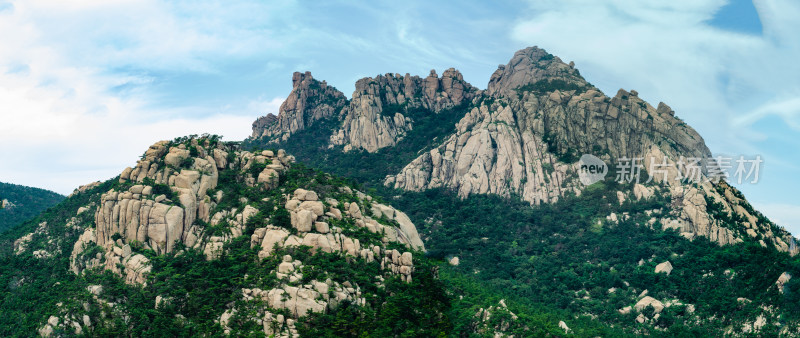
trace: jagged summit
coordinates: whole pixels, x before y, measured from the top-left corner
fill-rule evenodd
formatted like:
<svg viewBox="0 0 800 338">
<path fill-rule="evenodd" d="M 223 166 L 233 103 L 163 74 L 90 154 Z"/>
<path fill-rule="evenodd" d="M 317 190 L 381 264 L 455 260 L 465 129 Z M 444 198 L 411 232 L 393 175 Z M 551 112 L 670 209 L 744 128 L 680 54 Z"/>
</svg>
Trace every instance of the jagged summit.
<svg viewBox="0 0 800 338">
<path fill-rule="evenodd" d="M 534 46 L 517 51 L 507 65 L 500 65 L 490 78 L 486 92 L 493 96 L 508 96 L 515 95 L 519 88 L 542 81 L 551 81 L 558 80 L 584 87 L 588 84 L 579 74 L 572 63 L 568 65 L 561 61 L 558 57 L 548 53 L 543 49 Z"/>
<path fill-rule="evenodd" d="M 413 128 L 415 118 L 437 113 L 445 109 L 452 108 L 469 101 L 478 94 L 478 90 L 463 80 L 462 74 L 451 67 L 439 78 L 433 69 L 427 78 L 416 76 L 393 74 L 380 75 L 374 78 L 364 78 L 357 81 L 355 90 L 349 105 L 343 109 L 341 127 L 331 136 L 331 144 L 344 146 L 345 151 L 353 149 L 363 149 L 370 152 L 393 145 L 403 137 L 405 133 Z"/>
<path fill-rule="evenodd" d="M 320 120 L 334 120 L 336 128 L 330 139 L 330 146 L 343 146 L 346 151 L 353 149 L 362 149 L 372 152 L 397 143 L 413 126 L 416 119 L 470 102 L 480 91 L 465 81 L 461 73 L 455 69 L 451 68 L 444 71 L 440 78 L 434 70 L 426 77 L 390 73 L 361 79 L 356 82 L 352 98 L 348 101 L 344 94 L 322 82 L 313 79 L 310 73 L 294 73 L 292 91 L 280 108 L 278 116 L 268 115 L 260 118 L 253 123 L 252 139 L 264 138 L 274 143 L 286 141 L 290 136 Z"/>
<path fill-rule="evenodd" d="M 285 140 L 298 131 L 306 128 L 318 120 L 328 118 L 337 113 L 346 104 L 347 100 L 344 94 L 324 81 L 319 81 L 313 78 L 310 72 L 301 73 L 295 72 L 292 78 L 293 88 L 286 100 L 280 107 L 278 116 L 270 114 L 257 120 L 253 125 L 253 132 L 252 137 L 267 137 L 279 140 Z"/>
<path fill-rule="evenodd" d="M 359 80 L 352 98 L 333 119 L 329 142 L 315 146 L 335 153 L 362 150 L 372 153 L 396 145 L 412 133 L 424 116 L 450 109 L 453 123 L 452 130 L 438 135 L 424 134 L 429 140 L 414 140 L 418 148 L 403 150 L 407 156 L 413 154 L 400 169 L 385 173 L 384 184 L 390 187 L 413 191 L 440 188 L 454 189 L 463 198 L 476 194 L 516 195 L 533 204 L 552 203 L 570 195 L 581 195 L 586 186 L 580 182 L 578 159 L 584 154 L 593 154 L 608 164 L 612 175 L 616 174 L 613 167 L 619 159 L 638 159 L 646 173 L 657 173 L 656 165 L 674 168 L 681 159 L 697 158 L 707 165 L 711 152 L 700 135 L 677 116 L 669 106 L 662 102 L 655 107 L 640 98 L 637 91 L 620 89 L 613 97 L 607 96 L 583 78 L 574 66 L 538 47 L 530 47 L 516 52 L 507 64 L 499 66 L 490 79 L 485 92 L 466 84 L 458 71 L 449 68 L 439 79 L 433 71 L 427 78 L 390 74 Z M 757 237 L 764 246 L 772 246 L 790 252 L 792 237 L 761 216 L 730 186 L 707 181 L 692 185 L 674 179 L 679 176 L 685 177 L 689 168 L 668 170 L 668 177 L 655 175 L 654 179 L 661 187 L 637 186 L 637 195 L 630 191 L 620 192 L 626 199 L 665 194 L 674 200 L 672 214 L 657 220 L 665 227 L 674 228 L 687 237 L 705 236 L 722 245 Z M 740 227 L 729 228 L 720 208 L 739 221 Z M 703 165 L 702 180 L 709 178 L 707 168 Z M 432 126 L 440 121 L 425 121 Z"/>
<path fill-rule="evenodd" d="M 613 97 L 608 97 L 583 79 L 575 69 L 542 49 L 531 47 L 517 52 L 508 64 L 500 67 L 492 76 L 482 100 L 476 100 L 456 126 L 456 131 L 437 147 L 418 157 L 399 173 L 388 179 L 386 183 L 398 188 L 417 190 L 439 187 L 455 187 L 463 197 L 475 193 L 518 194 L 531 203 L 552 202 L 569 192 L 579 194 L 583 186 L 577 180 L 575 163 L 582 154 L 594 154 L 609 162 L 619 158 L 668 158 L 676 162 L 681 156 L 707 158 L 711 153 L 698 133 L 675 116 L 673 111 L 662 102 L 657 110 L 640 98 L 637 92 L 621 90 Z"/>
</svg>

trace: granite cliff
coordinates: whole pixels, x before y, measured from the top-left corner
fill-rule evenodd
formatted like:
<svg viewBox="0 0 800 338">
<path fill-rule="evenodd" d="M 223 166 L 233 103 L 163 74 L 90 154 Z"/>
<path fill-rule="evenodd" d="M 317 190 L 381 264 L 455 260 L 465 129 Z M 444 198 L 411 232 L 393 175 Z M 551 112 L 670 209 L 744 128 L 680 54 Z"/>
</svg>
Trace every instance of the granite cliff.
<svg viewBox="0 0 800 338">
<path fill-rule="evenodd" d="M 614 166 L 624 159 L 638 159 L 645 177 L 619 192 L 620 200 L 649 198 L 657 194 L 669 196 L 673 201 L 671 207 L 649 225 L 675 229 L 686 237 L 704 236 L 722 245 L 738 242 L 748 239 L 795 254 L 794 238 L 782 228 L 774 224 L 752 208 L 739 192 L 707 169 L 713 164 L 712 154 L 701 136 L 677 116 L 667 104 L 660 102 L 654 106 L 640 98 L 637 91 L 621 89 L 611 98 L 583 78 L 573 63 L 566 63 L 536 46 L 517 51 L 507 65 L 500 65 L 490 78 L 486 90 L 479 90 L 464 81 L 460 72 L 450 68 L 439 79 L 434 71 L 426 78 L 388 74 L 359 80 L 352 98 L 327 120 L 327 124 L 314 127 L 324 133 L 330 133 L 330 139 L 318 147 L 327 147 L 329 152 L 365 152 L 379 157 L 414 130 L 415 117 L 455 110 L 458 117 L 451 133 L 438 135 L 424 147 L 402 150 L 414 156 L 397 172 L 384 172 L 386 186 L 411 191 L 441 188 L 453 189 L 463 198 L 476 194 L 495 194 L 508 197 L 516 196 L 532 204 L 553 203 L 567 196 L 581 195 L 586 186 L 581 183 L 579 158 L 583 154 L 595 155 L 607 163 L 611 176 L 615 175 Z M 314 116 L 314 111 L 282 110 L 277 119 L 294 121 L 300 116 Z M 699 170 L 694 181 L 675 179 L 692 175 L 691 168 L 682 165 L 688 159 L 697 159 Z M 293 131 L 277 122 L 268 127 L 284 130 L 283 136 Z M 265 134 L 260 126 L 254 128 L 254 135 Z M 296 142 L 285 138 L 274 141 L 289 144 Z M 293 89 L 289 102 L 297 90 Z M 254 137 L 250 140 L 270 139 Z"/>
</svg>

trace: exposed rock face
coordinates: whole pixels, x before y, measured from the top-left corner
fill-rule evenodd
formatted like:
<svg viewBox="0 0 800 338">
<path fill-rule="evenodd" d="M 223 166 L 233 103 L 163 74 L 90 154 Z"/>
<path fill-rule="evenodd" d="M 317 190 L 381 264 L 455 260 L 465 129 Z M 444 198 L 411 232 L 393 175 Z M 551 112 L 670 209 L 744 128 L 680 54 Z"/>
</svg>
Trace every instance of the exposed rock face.
<svg viewBox="0 0 800 338">
<path fill-rule="evenodd" d="M 456 188 L 462 197 L 474 193 L 518 194 L 531 203 L 553 202 L 568 191 L 578 192 L 583 187 L 575 181 L 577 167 L 558 160 L 558 154 L 572 154 L 605 152 L 604 159 L 641 157 L 654 145 L 665 144 L 663 151 L 673 157 L 684 156 L 709 157 L 710 153 L 700 136 L 692 129 L 676 118 L 668 108 L 655 109 L 631 93 L 620 90 L 614 98 L 607 97 L 580 77 L 576 70 L 538 48 L 532 47 L 517 52 L 508 65 L 500 67 L 492 76 L 486 94 L 493 100 L 483 100 L 457 124 L 457 132 L 438 147 L 420 156 L 395 176 L 388 178 L 386 183 L 395 187 L 415 191 L 442 186 Z"/>
<path fill-rule="evenodd" d="M 620 159 L 640 158 L 638 164 L 661 188 L 636 183 L 631 190 L 617 193 L 618 202 L 670 196 L 672 206 L 648 224 L 659 222 L 663 227 L 676 230 L 688 239 L 703 236 L 722 245 L 751 240 L 792 253 L 798 252 L 792 236 L 753 210 L 737 191 L 723 182 L 706 182 L 710 175 L 706 167 L 711 154 L 700 135 L 676 116 L 674 111 L 663 102 L 654 107 L 640 98 L 635 90 L 620 90 L 612 97 L 607 96 L 582 78 L 573 63 L 567 64 L 535 46 L 518 51 L 506 65 L 499 66 L 490 79 L 487 90 L 480 91 L 466 83 L 456 70 L 448 69 L 439 79 L 433 71 L 427 78 L 390 74 L 358 80 L 352 99 L 335 115 L 341 125 L 331 136 L 330 145 L 341 145 L 345 151 L 360 149 L 370 152 L 396 145 L 413 126 L 415 117 L 438 113 L 447 108 L 463 109 L 464 113 L 453 134 L 440 136 L 442 143 L 421 153 L 398 173 L 388 176 L 384 182 L 387 186 L 414 191 L 443 187 L 456 190 L 461 197 L 489 193 L 505 196 L 516 195 L 533 204 L 552 203 L 569 194 L 580 195 L 585 187 L 579 180 L 577 159 L 582 154 L 594 154 L 606 163 L 611 176 L 617 174 L 613 168 Z M 678 169 L 677 164 L 692 158 L 701 159 L 698 175 L 691 174 L 689 168 Z M 675 178 L 694 176 L 701 183 L 690 185 Z M 274 123 L 288 133 L 293 129 L 286 123 Z M 281 113 L 281 121 L 297 114 Z M 743 228 L 730 226 L 734 222 Z"/>
<path fill-rule="evenodd" d="M 564 333 L 569 333 L 571 330 L 564 321 L 559 321 L 558 325 L 560 326 L 558 327 L 562 329 L 566 332 Z"/>
<path fill-rule="evenodd" d="M 654 313 L 659 314 L 664 308 L 664 304 L 650 296 L 646 296 L 639 300 L 634 307 L 639 312 L 643 311 L 646 307 L 650 306 L 654 308 Z"/>
<path fill-rule="evenodd" d="M 252 137 L 261 137 L 267 129 L 278 121 L 278 116 L 269 112 L 267 115 L 260 117 L 253 122 L 252 127 L 253 132 L 252 133 Z"/>
<path fill-rule="evenodd" d="M 380 75 L 374 78 L 365 78 L 358 80 L 350 104 L 342 111 L 343 119 L 342 128 L 332 134 L 331 143 L 335 145 L 345 145 L 345 150 L 356 149 L 363 149 L 369 152 L 374 152 L 381 148 L 393 145 L 403 137 L 404 133 L 413 128 L 413 119 L 409 115 L 410 110 L 421 111 L 425 114 L 436 113 L 459 105 L 463 102 L 469 102 L 479 91 L 464 81 L 461 73 L 451 67 L 439 78 L 434 70 L 424 79 L 416 76 L 393 74 Z"/>
<path fill-rule="evenodd" d="M 253 138 L 266 137 L 278 141 L 284 141 L 298 131 L 306 128 L 318 120 L 330 117 L 337 113 L 346 104 L 347 100 L 343 94 L 335 88 L 330 86 L 324 81 L 318 81 L 313 78 L 310 72 L 301 73 L 295 72 L 292 79 L 293 88 L 286 100 L 281 106 L 277 117 L 271 114 L 258 119 L 253 125 Z"/>
<path fill-rule="evenodd" d="M 679 178 L 692 175 L 689 168 L 678 169 L 677 163 L 683 159 L 698 158 L 706 164 L 711 153 L 698 133 L 675 116 L 674 111 L 662 102 L 655 108 L 639 98 L 637 92 L 620 90 L 613 98 L 608 97 L 585 81 L 572 66 L 536 47 L 518 51 L 508 64 L 500 67 L 492 76 L 484 99 L 474 99 L 474 107 L 456 125 L 457 131 L 437 147 L 420 155 L 395 175 L 387 177 L 385 185 L 413 191 L 442 187 L 454 188 L 462 198 L 474 194 L 492 193 L 507 196 L 515 194 L 534 204 L 555 202 L 569 191 L 579 195 L 585 186 L 578 181 L 577 156 L 583 153 L 599 155 L 612 166 L 621 158 L 641 158 L 642 171 L 650 173 L 655 182 L 665 186 L 673 201 L 670 215 L 659 220 L 664 227 L 676 229 L 686 237 L 704 236 L 722 245 L 739 242 L 745 238 L 763 235 L 762 246 L 772 245 L 782 251 L 797 252 L 793 238 L 785 231 L 755 214 L 741 195 L 724 182 L 707 182 L 708 174 L 703 166 L 696 176 L 702 182 L 695 186 L 682 183 Z M 709 213 L 706 199 L 718 202 L 731 219 L 741 219 L 742 231 L 725 226 L 721 215 Z M 652 198 L 655 193 L 653 188 L 636 183 L 631 197 L 637 200 Z M 630 194 L 621 192 L 618 197 L 621 204 Z"/>
<path fill-rule="evenodd" d="M 250 241 L 251 247 L 261 247 L 258 257 L 263 259 L 272 256 L 278 248 L 309 246 L 311 252 L 341 253 L 348 261 L 352 258 L 361 258 L 368 264 L 380 264 L 381 275 L 375 276 L 376 283 L 381 286 L 386 276 L 398 276 L 404 282 L 411 282 L 414 269 L 413 252 L 387 248 L 386 244 L 397 241 L 409 248 L 425 250 L 413 224 L 401 225 L 404 214 L 389 206 L 372 202 L 372 216 L 382 220 L 387 219 L 397 221 L 398 225 L 383 224 L 362 212 L 371 198 L 359 192 L 343 188 L 342 193 L 353 194 L 347 198 L 356 201 L 343 203 L 331 198 L 320 201 L 317 192 L 298 188 L 287 195 L 288 199 L 285 203 L 286 210 L 290 213 L 292 229 L 271 225 L 255 229 Z M 275 270 L 279 285 L 268 290 L 256 288 L 242 290 L 243 301 L 256 303 L 257 318 L 262 318 L 264 334 L 292 337 L 296 335 L 293 326 L 294 321 L 309 314 L 332 310 L 345 301 L 363 307 L 367 302 L 357 284 L 347 281 L 340 284 L 329 279 L 325 281 L 314 280 L 301 286 L 297 284 L 303 280 L 304 263 L 285 254 Z M 346 235 L 342 226 L 353 225 L 384 236 L 380 244 L 362 244 L 359 240 Z M 229 320 L 237 311 L 231 308 L 220 316 L 219 322 L 226 331 L 230 333 Z M 288 311 L 288 318 L 274 316 L 270 309 Z"/>
<path fill-rule="evenodd" d="M 243 197 L 229 209 L 218 209 L 219 203 L 227 198 L 221 189 L 217 189 L 221 173 L 235 177 L 235 182 L 263 192 L 272 191 L 295 159 L 282 150 L 253 153 L 239 150 L 222 143 L 212 143 L 205 139 L 189 139 L 181 143 L 162 141 L 151 146 L 134 168 L 126 168 L 120 176 L 118 186 L 101 195 L 94 217 L 95 226 L 86 229 L 74 244 L 69 267 L 76 275 L 96 266 L 116 273 L 132 284 L 145 284 L 151 269 L 150 260 L 141 253 L 146 248 L 158 254 L 174 253 L 177 244 L 203 252 L 208 260 L 217 259 L 233 239 L 243 235 L 250 220 L 262 214 Z M 331 197 L 321 200 L 318 192 L 296 188 L 287 198 L 278 200 L 290 215 L 292 229 L 271 225 L 255 228 L 251 240 L 251 246 L 261 246 L 260 259 L 272 255 L 276 247 L 310 246 L 312 252 L 340 253 L 344 256 L 363 259 L 368 263 L 379 264 L 385 276 L 394 275 L 410 283 L 414 269 L 412 252 L 386 248 L 386 243 L 397 242 L 411 249 L 424 250 L 424 246 L 415 227 L 405 214 L 389 206 L 372 201 L 372 197 L 342 186 L 338 192 L 351 202 L 341 203 Z M 358 294 L 345 290 L 345 296 L 327 299 L 328 293 L 294 286 L 302 277 L 300 263 L 289 261 L 279 265 L 278 277 L 286 283 L 279 288 L 284 293 L 272 295 L 278 289 L 266 291 L 271 301 L 286 296 L 298 298 L 277 308 L 291 310 L 295 319 L 308 311 L 319 312 L 344 300 L 358 301 Z M 357 226 L 382 236 L 382 242 L 366 244 L 346 234 Z M 15 242 L 15 250 L 20 254 L 36 233 L 32 233 Z M 209 233 L 207 227 L 217 228 L 224 227 L 226 231 Z M 44 224 L 37 231 L 44 233 L 48 227 Z M 46 257 L 49 252 L 41 252 L 39 256 Z M 331 288 L 341 287 L 328 283 Z M 271 222 L 269 217 L 261 222 Z"/>
<path fill-rule="evenodd" d="M 789 282 L 791 280 L 792 276 L 787 272 L 783 272 L 775 283 L 780 293 L 784 293 L 784 288 L 785 284 Z"/>
<path fill-rule="evenodd" d="M 738 243 L 748 239 L 754 240 L 760 236 L 759 243 L 763 246 L 771 246 L 780 251 L 787 252 L 794 256 L 798 251 L 794 237 L 786 230 L 773 224 L 752 208 L 739 192 L 723 181 L 717 183 L 709 182 L 703 182 L 695 186 L 689 185 L 674 185 L 668 188 L 667 195 L 671 197 L 672 203 L 672 209 L 670 213 L 659 220 L 664 228 L 676 230 L 687 239 L 693 239 L 697 236 L 703 236 L 721 245 Z"/>
<path fill-rule="evenodd" d="M 472 326 L 473 331 L 481 335 L 497 337 L 514 337 L 507 332 L 516 330 L 518 316 L 508 309 L 504 299 L 500 299 L 497 306 L 489 306 L 487 309 L 479 308 L 474 317 L 474 321 Z M 491 320 L 493 315 L 507 318 L 499 321 L 495 320 Z M 529 328 L 523 326 L 522 330 L 527 331 Z"/>
<path fill-rule="evenodd" d="M 326 209 L 322 202 L 317 201 L 317 193 L 301 189 L 296 189 L 284 207 L 290 212 L 292 227 L 298 231 L 292 235 L 287 229 L 270 225 L 265 228 L 256 228 L 251 238 L 251 247 L 260 246 L 259 258 L 271 256 L 275 248 L 305 245 L 311 247 L 311 251 L 340 252 L 351 256 L 363 258 L 368 262 L 380 261 L 382 269 L 401 277 L 405 281 L 410 281 L 413 270 L 412 253 L 395 250 L 388 250 L 384 247 L 376 245 L 367 246 L 360 243 L 358 239 L 354 239 L 342 234 L 342 228 L 328 224 L 340 220 L 350 221 L 358 227 L 364 228 L 373 233 L 383 234 L 383 243 L 398 242 L 417 250 L 426 250 L 414 226 L 403 213 L 389 206 L 373 203 L 373 215 L 377 218 L 385 217 L 390 220 L 396 221 L 399 226 L 392 226 L 381 224 L 374 218 L 364 215 L 361 211 L 363 206 L 356 202 L 348 202 L 340 204 L 344 212 L 338 208 L 339 202 L 334 200 L 326 201 L 331 205 Z M 366 199 L 366 195 L 356 192 L 356 196 L 362 196 Z"/>
<path fill-rule="evenodd" d="M 151 146 L 134 168 L 126 168 L 118 179 L 128 188 L 120 191 L 113 189 L 103 194 L 95 215 L 95 228 L 86 229 L 74 245 L 71 257 L 71 270 L 76 274 L 88 268 L 102 266 L 125 277 L 127 282 L 141 284 L 150 270 L 149 261 L 145 256 L 135 253 L 131 246 L 139 246 L 143 249 L 151 249 L 159 254 L 172 252 L 176 243 L 204 251 L 209 259 L 218 256 L 224 242 L 241 235 L 248 218 L 259 211 L 249 206 L 244 208 L 217 212 L 213 215 L 208 214 L 223 197 L 220 192 L 210 197 L 207 192 L 216 189 L 220 171 L 229 170 L 238 164 L 242 171 L 237 173 L 245 184 L 270 189 L 278 176 L 294 161 L 281 150 L 277 155 L 270 151 L 255 154 L 231 149 L 221 143 L 210 145 L 207 140 L 201 145 L 195 138 L 184 144 L 173 144 L 167 141 L 161 141 Z M 230 225 L 231 234 L 223 236 L 203 236 L 204 229 L 194 221 L 200 220 L 213 226 L 224 220 Z M 268 179 L 255 179 L 249 169 L 256 164 L 266 165 L 259 175 Z M 82 253 L 97 245 L 104 251 L 88 258 Z M 228 163 L 229 152 L 236 163 Z M 163 187 L 169 190 L 156 192 L 156 187 Z"/>
<path fill-rule="evenodd" d="M 472 109 L 456 126 L 456 133 L 448 137 L 442 145 L 422 155 L 410 163 L 398 175 L 387 178 L 386 184 L 403 189 L 416 191 L 440 187 L 456 188 L 460 196 L 465 197 L 471 194 L 491 193 L 508 196 L 512 193 L 518 194 L 531 203 L 553 202 L 568 191 L 579 193 L 581 184 L 575 175 L 567 174 L 575 172 L 575 165 L 560 163 L 555 156 L 547 151 L 547 145 L 541 137 L 541 133 L 529 128 L 520 128 L 519 124 L 525 116 L 508 105 L 495 101 Z"/>
</svg>

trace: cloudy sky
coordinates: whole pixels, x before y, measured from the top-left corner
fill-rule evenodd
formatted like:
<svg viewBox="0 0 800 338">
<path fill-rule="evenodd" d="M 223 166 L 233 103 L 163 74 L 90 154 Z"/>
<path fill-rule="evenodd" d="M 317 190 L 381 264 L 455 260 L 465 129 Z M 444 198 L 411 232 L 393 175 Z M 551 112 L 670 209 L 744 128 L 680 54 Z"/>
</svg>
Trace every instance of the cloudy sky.
<svg viewBox="0 0 800 338">
<path fill-rule="evenodd" d="M 540 0 L 524 3 L 515 1 L 434 3 L 411 0 L 394 3 L 283 1 L 278 4 L 257 1 L 183 2 L 90 0 L 86 1 L 0 1 L 0 181 L 42 187 L 68 195 L 78 185 L 117 175 L 155 141 L 206 132 L 221 134 L 231 141 L 247 137 L 254 118 L 274 112 L 291 89 L 291 73 L 306 70 L 349 94 L 358 78 L 391 72 L 425 75 L 432 69 L 459 68 L 470 83 L 484 89 L 492 72 L 523 47 L 537 45 L 567 61 L 573 61 L 588 80 L 612 97 L 619 88 L 639 90 L 640 96 L 654 104 L 664 101 L 703 136 L 714 153 L 763 157 L 759 183 L 738 185 L 759 209 L 794 233 L 800 234 L 800 180 L 797 160 L 800 156 L 800 49 L 800 4 L 795 0 L 684 0 L 662 1 L 622 0 Z"/>
</svg>

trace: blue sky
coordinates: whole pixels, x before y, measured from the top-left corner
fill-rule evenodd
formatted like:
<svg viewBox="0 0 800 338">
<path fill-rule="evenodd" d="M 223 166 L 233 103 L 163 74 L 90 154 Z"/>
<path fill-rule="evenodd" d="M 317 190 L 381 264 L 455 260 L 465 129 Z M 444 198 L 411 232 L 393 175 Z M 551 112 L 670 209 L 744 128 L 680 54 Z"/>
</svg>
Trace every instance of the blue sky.
<svg viewBox="0 0 800 338">
<path fill-rule="evenodd" d="M 655 105 L 663 100 L 702 135 L 714 153 L 737 155 L 760 155 L 765 159 L 759 183 L 739 186 L 753 204 L 796 234 L 800 232 L 800 201 L 793 193 L 800 190 L 796 159 L 800 157 L 800 62 L 800 3 L 790 0 L 727 1 L 711 0 L 644 1 L 638 0 L 558 0 L 437 3 L 411 0 L 402 2 L 290 1 L 275 3 L 252 1 L 189 2 L 175 1 L 0 1 L 0 157 L 0 181 L 31 185 L 68 193 L 78 185 L 115 176 L 157 140 L 204 132 L 223 134 L 230 140 L 241 140 L 250 133 L 250 123 L 258 116 L 275 112 L 291 88 L 291 72 L 308 70 L 349 95 L 357 78 L 385 73 L 426 75 L 432 69 L 458 68 L 469 83 L 484 89 L 492 72 L 519 49 L 536 44 L 567 61 L 573 61 L 588 80 L 612 96 L 620 88 L 639 90 L 640 96 Z"/>
</svg>

